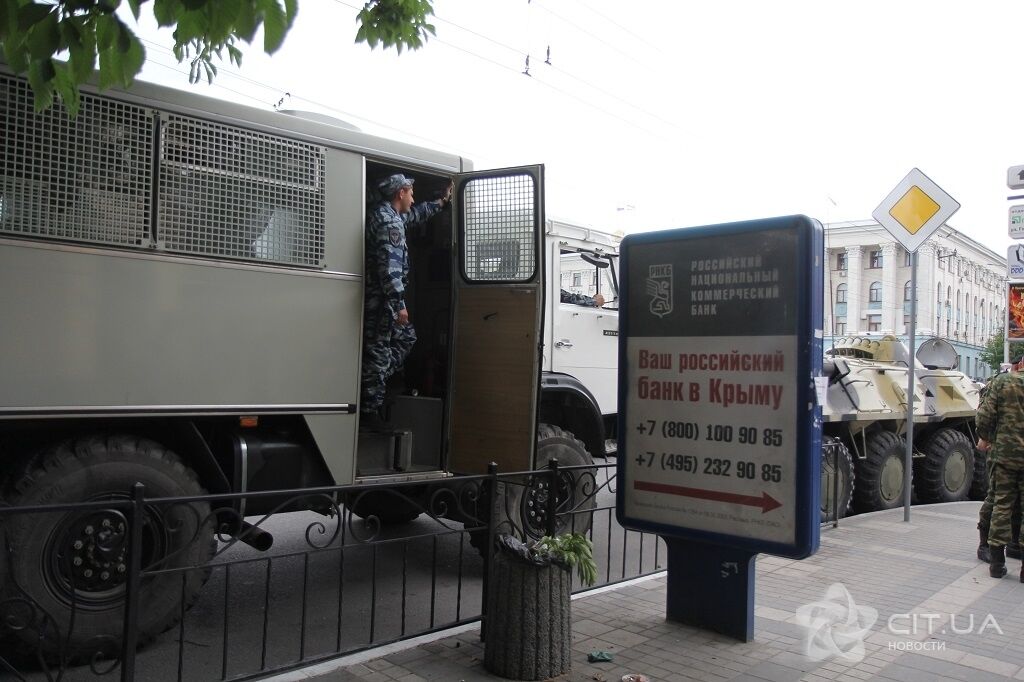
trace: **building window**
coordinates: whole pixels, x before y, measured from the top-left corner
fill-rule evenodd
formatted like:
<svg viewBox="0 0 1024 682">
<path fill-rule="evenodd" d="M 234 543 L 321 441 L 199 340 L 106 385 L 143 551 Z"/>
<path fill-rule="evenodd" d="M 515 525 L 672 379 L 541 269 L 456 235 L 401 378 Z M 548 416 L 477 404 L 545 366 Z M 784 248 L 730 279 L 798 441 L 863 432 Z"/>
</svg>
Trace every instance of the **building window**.
<svg viewBox="0 0 1024 682">
<path fill-rule="evenodd" d="M 869 302 L 874 303 L 881 303 L 882 299 L 882 287 L 881 283 L 876 281 L 871 284 L 869 290 Z"/>
<path fill-rule="evenodd" d="M 835 325 L 835 335 L 842 336 L 846 334 L 847 323 L 845 317 L 837 317 Z"/>
<path fill-rule="evenodd" d="M 937 256 L 938 268 L 944 270 L 945 268 L 945 262 L 941 248 L 937 252 Z"/>
<path fill-rule="evenodd" d="M 911 281 L 906 281 L 904 288 L 904 295 L 903 299 L 906 303 L 911 301 Z"/>
<path fill-rule="evenodd" d="M 869 256 L 869 268 L 881 268 L 883 265 L 882 252 L 879 250 L 871 250 Z"/>
<path fill-rule="evenodd" d="M 847 303 L 847 285 L 844 283 L 838 285 L 836 289 L 836 303 Z"/>
<path fill-rule="evenodd" d="M 912 260 L 913 254 L 909 251 L 905 251 L 904 266 L 908 267 L 912 266 Z"/>
<path fill-rule="evenodd" d="M 572 286 L 579 287 L 582 285 L 582 273 L 578 272 L 574 272 L 572 275 Z"/>
<path fill-rule="evenodd" d="M 848 270 L 847 252 L 838 252 L 836 258 L 837 270 L 844 271 Z"/>
<path fill-rule="evenodd" d="M 905 333 L 909 333 L 910 323 L 910 314 L 904 314 L 903 318 L 903 322 Z"/>
<path fill-rule="evenodd" d="M 876 332 L 880 331 L 881 327 L 881 315 L 868 315 L 868 332 Z"/>
</svg>

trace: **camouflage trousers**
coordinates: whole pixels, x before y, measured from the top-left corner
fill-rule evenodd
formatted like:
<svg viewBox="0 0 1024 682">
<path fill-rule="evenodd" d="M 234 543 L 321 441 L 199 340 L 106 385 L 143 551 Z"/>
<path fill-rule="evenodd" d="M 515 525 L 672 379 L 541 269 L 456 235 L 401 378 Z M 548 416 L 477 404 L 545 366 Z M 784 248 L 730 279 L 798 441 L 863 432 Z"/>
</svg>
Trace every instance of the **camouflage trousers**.
<svg viewBox="0 0 1024 682">
<path fill-rule="evenodd" d="M 364 328 L 361 379 L 361 411 L 372 412 L 380 408 L 384 401 L 387 380 L 401 369 L 416 341 L 415 329 L 411 323 L 405 326 L 399 325 L 387 303 L 378 299 L 367 299 L 364 309 Z"/>
<path fill-rule="evenodd" d="M 988 542 L 993 548 L 1008 545 L 1015 536 L 1019 542 L 1020 519 L 1021 515 L 1020 502 L 1021 495 L 1024 494 L 1024 461 L 1009 460 L 997 462 L 991 465 L 989 481 L 989 495 L 979 514 L 979 528 L 984 528 L 986 512 L 985 508 L 991 498 L 988 514 Z"/>
</svg>

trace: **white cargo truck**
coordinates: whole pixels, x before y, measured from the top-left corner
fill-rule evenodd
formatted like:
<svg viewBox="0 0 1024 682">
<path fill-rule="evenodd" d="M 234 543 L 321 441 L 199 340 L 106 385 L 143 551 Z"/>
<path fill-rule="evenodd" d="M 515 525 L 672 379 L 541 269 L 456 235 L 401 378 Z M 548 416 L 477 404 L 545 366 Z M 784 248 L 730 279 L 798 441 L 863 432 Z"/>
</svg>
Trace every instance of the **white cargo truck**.
<svg viewBox="0 0 1024 682">
<path fill-rule="evenodd" d="M 127 92 L 84 90 L 79 116 L 71 120 L 60 106 L 37 114 L 27 82 L 0 70 L 0 505 L 15 507 L 124 499 L 138 480 L 152 498 L 411 481 L 457 481 L 460 474 L 481 474 L 494 461 L 504 473 L 541 468 L 553 455 L 564 465 L 588 464 L 604 440 L 600 412 L 574 387 L 541 380 L 544 308 L 559 305 L 545 300 L 543 167 L 474 171 L 465 158 L 373 136 L 311 117 L 254 109 L 143 83 Z M 0 564 L 0 600 L 26 599 L 62 623 L 78 604 L 72 647 L 109 632 L 119 622 L 125 587 L 124 518 L 100 506 L 57 514 L 0 516 Z M 382 428 L 360 430 L 359 409 L 364 273 L 364 221 L 375 181 L 395 172 L 415 177 L 418 200 L 437 198 L 454 181 L 452 207 L 407 234 L 413 267 L 406 300 L 419 334 Z M 270 512 L 281 498 L 191 504 L 189 514 L 147 517 L 144 565 L 181 566 L 202 564 L 211 551 L 219 504 L 231 507 L 228 519 Z M 153 579 L 142 584 L 140 634 L 143 640 L 169 626 L 202 585 L 202 574 L 193 570 L 188 581 Z M 380 495 L 349 499 L 355 513 L 393 523 L 418 516 L 423 506 Z M 544 527 L 529 496 L 547 492 L 520 486 L 511 506 L 535 532 Z M 600 397 L 602 412 L 615 403 L 612 395 Z M 590 310 L 583 319 L 604 325 Z"/>
<path fill-rule="evenodd" d="M 552 419 L 584 439 L 590 452 L 597 456 L 614 451 L 617 407 L 618 363 L 618 247 L 621 235 L 556 220 L 547 220 L 546 232 L 548 279 L 547 301 L 545 307 L 545 343 L 542 399 Z M 604 300 L 603 306 L 584 306 L 562 300 L 561 292 L 593 297 L 600 293 Z M 603 432 L 606 445 L 592 441 L 598 431 Z M 601 417 L 600 428 L 590 422 L 596 414 Z"/>
</svg>

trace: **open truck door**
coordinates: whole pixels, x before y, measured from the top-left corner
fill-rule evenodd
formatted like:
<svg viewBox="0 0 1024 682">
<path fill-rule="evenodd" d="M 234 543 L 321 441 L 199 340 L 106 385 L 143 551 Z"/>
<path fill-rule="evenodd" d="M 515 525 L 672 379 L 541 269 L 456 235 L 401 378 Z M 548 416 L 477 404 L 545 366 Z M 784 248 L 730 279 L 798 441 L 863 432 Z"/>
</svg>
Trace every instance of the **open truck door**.
<svg viewBox="0 0 1024 682">
<path fill-rule="evenodd" d="M 461 174 L 455 178 L 453 226 L 457 242 L 453 292 L 454 330 L 451 385 L 449 471 L 460 473 L 484 473 L 489 462 L 497 462 L 500 471 L 519 471 L 532 468 L 536 438 L 537 398 L 539 387 L 543 293 L 542 245 L 544 218 L 542 165 Z"/>
</svg>

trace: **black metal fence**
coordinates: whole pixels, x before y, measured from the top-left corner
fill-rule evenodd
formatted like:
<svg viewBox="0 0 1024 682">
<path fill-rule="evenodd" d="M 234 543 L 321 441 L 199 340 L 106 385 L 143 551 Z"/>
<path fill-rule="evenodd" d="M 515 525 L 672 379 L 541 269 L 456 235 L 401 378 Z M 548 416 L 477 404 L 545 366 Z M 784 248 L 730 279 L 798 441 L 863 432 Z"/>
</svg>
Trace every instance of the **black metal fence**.
<svg viewBox="0 0 1024 682">
<path fill-rule="evenodd" d="M 495 535 L 508 532 L 526 540 L 569 529 L 589 535 L 598 567 L 598 587 L 664 570 L 665 552 L 657 537 L 620 528 L 614 518 L 615 463 L 562 468 L 555 463 L 544 471 L 499 473 L 493 465 L 487 475 L 399 483 L 180 498 L 151 498 L 141 485 L 105 496 L 103 500 L 70 505 L 0 508 L 0 676 L 23 680 L 117 679 L 126 680 L 233 680 L 254 679 L 380 645 L 484 619 L 488 555 Z M 244 515 L 256 503 L 273 510 L 257 518 Z"/>
</svg>

